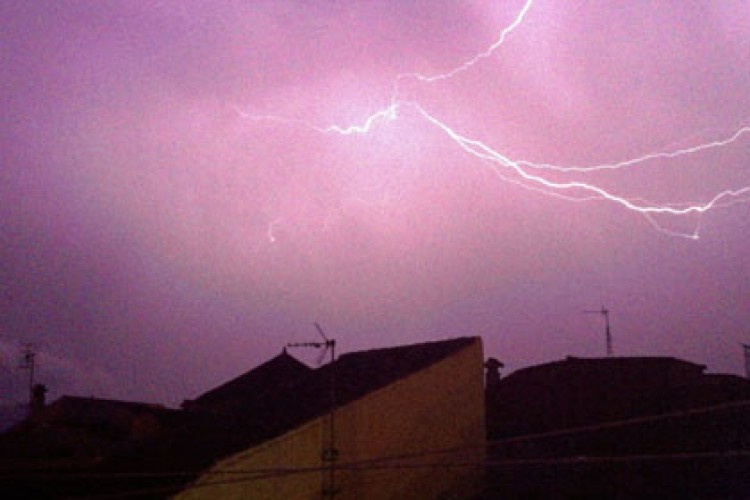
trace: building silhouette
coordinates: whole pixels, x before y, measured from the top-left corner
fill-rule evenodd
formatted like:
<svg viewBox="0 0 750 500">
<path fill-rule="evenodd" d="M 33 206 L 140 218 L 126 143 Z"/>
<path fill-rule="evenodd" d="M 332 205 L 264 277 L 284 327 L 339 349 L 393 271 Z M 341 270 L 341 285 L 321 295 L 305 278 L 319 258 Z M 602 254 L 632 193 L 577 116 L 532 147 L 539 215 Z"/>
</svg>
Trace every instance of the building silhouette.
<svg viewBox="0 0 750 500">
<path fill-rule="evenodd" d="M 480 337 L 454 339 L 348 353 L 317 369 L 310 368 L 285 351 L 245 373 L 172 409 L 155 404 L 66 396 L 46 405 L 40 388 L 33 415 L 0 436 L 0 491 L 18 491 L 30 498 L 122 495 L 135 498 L 454 498 L 744 498 L 750 486 L 750 383 L 742 377 L 707 373 L 704 365 L 666 357 L 568 358 L 522 369 L 500 377 L 500 361 L 484 357 Z"/>
</svg>

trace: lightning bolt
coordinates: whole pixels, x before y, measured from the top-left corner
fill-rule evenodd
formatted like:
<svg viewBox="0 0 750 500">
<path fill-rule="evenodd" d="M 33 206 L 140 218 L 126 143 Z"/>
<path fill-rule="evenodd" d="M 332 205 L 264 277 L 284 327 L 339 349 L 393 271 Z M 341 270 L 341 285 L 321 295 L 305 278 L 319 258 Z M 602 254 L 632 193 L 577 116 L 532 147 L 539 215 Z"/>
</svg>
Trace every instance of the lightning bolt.
<svg viewBox="0 0 750 500">
<path fill-rule="evenodd" d="M 657 205 L 634 202 L 625 198 L 617 196 L 606 190 L 597 186 L 578 181 L 562 182 L 554 182 L 540 176 L 530 174 L 521 167 L 520 163 L 512 160 L 494 150 L 480 141 L 474 140 L 463 136 L 438 119 L 426 112 L 422 107 L 415 103 L 411 103 L 421 116 L 441 130 L 466 152 L 478 158 L 491 161 L 501 167 L 510 168 L 526 180 L 553 190 L 567 190 L 578 189 L 592 193 L 597 197 L 617 203 L 631 210 L 647 214 L 658 214 L 681 215 L 692 213 L 703 213 L 711 209 L 722 199 L 726 197 L 737 197 L 750 192 L 750 186 L 735 190 L 727 190 L 717 194 L 708 203 L 692 205 L 681 208 L 676 208 L 666 205 Z"/>
<path fill-rule="evenodd" d="M 266 233 L 267 238 L 270 243 L 274 243 L 278 240 L 276 238 L 275 231 L 276 227 L 282 223 L 282 218 L 276 218 L 269 223 Z"/>
<path fill-rule="evenodd" d="M 360 134 L 367 134 L 375 123 L 381 120 L 395 120 L 397 117 L 397 111 L 399 106 L 399 102 L 393 102 L 391 105 L 369 116 L 362 125 L 353 125 L 343 128 L 339 126 L 335 125 L 330 126 L 323 130 L 325 132 L 335 132 L 343 135 Z"/>
<path fill-rule="evenodd" d="M 508 35 L 512 33 L 522 23 L 533 3 L 533 0 L 527 0 L 522 8 L 517 15 L 513 22 L 504 28 L 496 41 L 483 51 L 451 70 L 445 73 L 428 76 L 417 73 L 407 73 L 396 76 L 396 89 L 399 81 L 410 77 L 426 83 L 432 83 L 437 81 L 450 79 L 459 74 L 469 69 L 482 60 L 491 57 L 504 43 Z"/>
<path fill-rule="evenodd" d="M 599 171 L 619 170 L 657 160 L 674 159 L 713 149 L 726 147 L 740 140 L 745 135 L 750 133 L 750 126 L 743 126 L 728 137 L 669 151 L 654 152 L 613 163 L 586 166 L 576 165 L 569 166 L 516 160 L 502 154 L 483 142 L 463 135 L 429 112 L 416 101 L 399 99 L 399 88 L 402 80 L 413 79 L 426 84 L 433 84 L 451 79 L 494 55 L 514 31 L 522 25 L 533 5 L 533 0 L 527 0 L 509 25 L 502 29 L 497 39 L 484 50 L 446 72 L 427 76 L 419 73 L 401 73 L 394 78 L 391 101 L 388 106 L 369 115 L 359 124 L 345 126 L 335 125 L 320 127 L 301 120 L 269 116 L 251 115 L 238 110 L 242 117 L 257 121 L 271 121 L 289 125 L 301 125 L 321 133 L 347 136 L 368 134 L 378 123 L 396 120 L 403 108 L 410 108 L 427 123 L 433 126 L 466 153 L 479 160 L 504 182 L 510 182 L 528 190 L 574 202 L 603 201 L 613 203 L 641 215 L 658 231 L 666 235 L 698 240 L 701 226 L 701 216 L 712 209 L 750 201 L 750 186 L 720 191 L 706 201 L 697 203 L 656 203 L 637 198 L 629 198 L 593 184 L 578 180 L 562 181 L 553 181 L 540 174 L 544 171 L 583 174 Z M 673 231 L 662 226 L 656 221 L 655 216 L 684 216 L 697 213 L 698 221 L 692 232 Z M 273 229 L 282 221 L 275 219 L 269 226 L 267 235 L 270 242 L 274 242 Z"/>
<path fill-rule="evenodd" d="M 582 173 L 603 170 L 614 170 L 635 165 L 653 160 L 664 159 L 672 159 L 687 155 L 694 154 L 703 151 L 727 146 L 735 142 L 740 139 L 742 135 L 750 133 L 750 127 L 746 126 L 739 129 L 726 139 L 722 139 L 689 147 L 666 152 L 656 152 L 647 154 L 634 158 L 615 163 L 590 166 L 564 166 L 542 163 L 535 163 L 519 160 L 517 164 L 536 169 L 544 169 L 565 172 L 578 172 Z"/>
</svg>

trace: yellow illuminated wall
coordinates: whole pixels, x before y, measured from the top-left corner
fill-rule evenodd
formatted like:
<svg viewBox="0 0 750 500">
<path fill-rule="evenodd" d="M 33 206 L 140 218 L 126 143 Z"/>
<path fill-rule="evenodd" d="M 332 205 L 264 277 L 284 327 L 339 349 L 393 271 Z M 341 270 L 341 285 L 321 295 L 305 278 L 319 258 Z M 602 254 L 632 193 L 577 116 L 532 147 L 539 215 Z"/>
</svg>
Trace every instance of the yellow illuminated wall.
<svg viewBox="0 0 750 500">
<path fill-rule="evenodd" d="M 465 498 L 472 495 L 480 485 L 483 469 L 485 433 L 482 339 L 477 338 L 474 342 L 445 359 L 338 409 L 335 415 L 335 444 L 339 454 L 334 475 L 335 499 Z M 188 489 L 179 495 L 180 499 L 205 498 L 321 499 L 323 490 L 330 487 L 328 463 L 321 459 L 321 450 L 327 446 L 329 421 L 327 416 L 310 422 L 277 438 L 223 460 L 202 476 Z M 450 453 L 435 453 L 442 450 L 455 450 Z"/>
</svg>

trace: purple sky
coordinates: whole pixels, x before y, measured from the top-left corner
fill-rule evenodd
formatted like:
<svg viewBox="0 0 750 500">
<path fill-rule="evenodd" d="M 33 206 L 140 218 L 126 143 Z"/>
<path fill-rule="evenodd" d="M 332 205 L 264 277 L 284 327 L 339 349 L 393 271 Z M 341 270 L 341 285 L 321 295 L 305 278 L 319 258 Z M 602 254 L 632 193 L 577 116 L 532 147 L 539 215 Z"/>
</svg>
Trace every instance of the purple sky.
<svg viewBox="0 0 750 500">
<path fill-rule="evenodd" d="M 750 3 L 743 1 L 602 2 L 538 0 L 495 52 L 451 77 L 427 83 L 412 75 L 399 79 L 396 118 L 375 121 L 366 134 L 325 132 L 326 127 L 359 125 L 391 103 L 398 74 L 433 76 L 449 73 L 489 47 L 520 12 L 524 1 L 143 1 L 22 1 L 0 3 L 0 106 L 0 405 L 25 399 L 24 375 L 17 367 L 22 342 L 37 343 L 40 381 L 48 384 L 53 399 L 67 393 L 178 404 L 268 359 L 288 342 L 316 339 L 315 320 L 338 340 L 340 352 L 467 335 L 482 335 L 486 353 L 506 362 L 506 371 L 571 355 L 604 355 L 603 318 L 581 311 L 609 307 L 617 355 L 670 355 L 709 365 L 711 371 L 743 373 L 741 342 L 750 342 L 750 192 L 723 197 L 704 214 L 647 216 L 582 188 L 557 190 L 521 179 L 509 161 L 566 166 L 610 165 L 656 152 L 673 152 L 736 137 L 724 145 L 604 170 L 565 173 L 521 164 L 524 172 L 552 182 L 581 182 L 642 207 L 678 209 L 704 205 L 726 190 L 740 190 L 750 185 L 750 112 Z M 468 152 L 421 111 L 512 160 L 493 164 Z M 297 353 L 314 363 L 315 353 Z"/>
</svg>

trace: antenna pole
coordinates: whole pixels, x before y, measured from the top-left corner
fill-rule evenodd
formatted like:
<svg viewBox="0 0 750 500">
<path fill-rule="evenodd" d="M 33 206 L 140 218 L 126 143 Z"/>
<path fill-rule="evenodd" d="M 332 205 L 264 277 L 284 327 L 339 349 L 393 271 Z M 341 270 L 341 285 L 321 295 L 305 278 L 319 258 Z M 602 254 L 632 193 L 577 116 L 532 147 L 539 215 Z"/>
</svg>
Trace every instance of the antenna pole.
<svg viewBox="0 0 750 500">
<path fill-rule="evenodd" d="M 338 457 L 338 451 L 335 446 L 335 428 L 336 394 L 335 366 L 334 362 L 336 358 L 335 352 L 336 340 L 328 338 L 318 323 L 313 323 L 316 329 L 322 338 L 322 341 L 314 342 L 292 343 L 287 344 L 288 347 L 303 347 L 324 348 L 323 357 L 326 351 L 330 351 L 329 370 L 329 396 L 330 400 L 329 419 L 329 431 L 327 447 L 322 450 L 322 460 L 328 462 L 328 484 L 323 483 L 321 493 L 323 499 L 330 498 L 334 498 L 338 492 L 335 488 L 335 483 L 336 461 Z"/>
<path fill-rule="evenodd" d="M 613 345 L 609 317 L 609 310 L 602 306 L 601 312 L 604 317 L 605 321 L 606 339 L 606 345 L 607 357 L 613 357 Z"/>
<path fill-rule="evenodd" d="M 336 404 L 335 367 L 333 363 L 335 359 L 335 347 L 336 343 L 335 339 L 328 339 L 319 324 L 317 322 L 313 325 L 324 340 L 325 348 L 330 350 L 329 394 L 330 402 L 329 425 L 329 433 L 328 448 L 324 451 L 323 455 L 329 462 L 329 484 L 328 488 L 323 490 L 323 496 L 332 498 L 336 495 L 335 484 L 335 466 L 338 453 L 335 447 L 335 416 Z"/>
<path fill-rule="evenodd" d="M 23 355 L 21 368 L 29 370 L 28 388 L 29 392 L 29 416 L 32 413 L 34 404 L 34 387 L 35 365 L 35 361 L 36 353 L 34 349 L 34 345 L 30 343 L 24 344 L 22 353 Z"/>
<path fill-rule="evenodd" d="M 606 350 L 606 354 L 609 358 L 613 356 L 613 342 L 610 325 L 609 316 L 609 311 L 603 304 L 600 310 L 588 310 L 583 312 L 586 314 L 600 314 L 604 317 L 605 323 L 605 332 Z"/>
<path fill-rule="evenodd" d="M 742 343 L 745 365 L 746 376 L 749 380 L 750 378 L 750 344 L 746 344 Z"/>
</svg>

